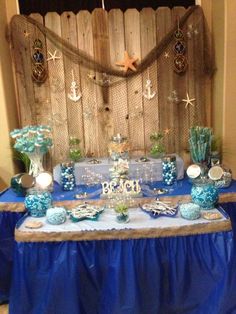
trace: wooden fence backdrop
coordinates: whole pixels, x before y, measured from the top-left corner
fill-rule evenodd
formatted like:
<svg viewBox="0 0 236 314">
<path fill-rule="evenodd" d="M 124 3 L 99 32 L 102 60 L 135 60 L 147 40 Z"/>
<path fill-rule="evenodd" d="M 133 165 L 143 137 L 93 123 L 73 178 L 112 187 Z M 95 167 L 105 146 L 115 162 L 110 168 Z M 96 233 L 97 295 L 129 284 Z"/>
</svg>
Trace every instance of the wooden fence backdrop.
<svg viewBox="0 0 236 314">
<path fill-rule="evenodd" d="M 187 147 L 188 131 L 189 127 L 197 122 L 206 125 L 210 123 L 208 115 L 210 104 L 200 102 L 208 92 L 204 83 L 204 79 L 198 72 L 198 58 L 202 58 L 202 49 L 199 45 L 197 34 L 201 32 L 203 25 L 198 25 L 197 31 L 188 39 L 186 35 L 187 51 L 186 55 L 189 61 L 187 72 L 181 76 L 173 72 L 173 53 L 172 48 L 148 69 L 131 79 L 110 87 L 108 103 L 102 98 L 102 88 L 88 79 L 88 74 L 95 75 L 80 65 L 75 64 L 59 51 L 56 53 L 62 58 L 47 62 L 48 79 L 41 85 L 34 83 L 29 75 L 22 76 L 22 73 L 16 73 L 18 89 L 20 116 L 22 126 L 34 124 L 45 124 L 52 123 L 54 146 L 51 153 L 52 166 L 68 159 L 69 136 L 77 136 L 81 141 L 81 147 L 87 156 L 108 156 L 107 145 L 110 137 L 118 132 L 128 137 L 131 143 L 133 155 L 139 155 L 147 153 L 150 148 L 150 132 L 169 129 L 170 133 L 165 137 L 165 144 L 168 152 L 176 152 L 181 154 Z M 181 7 L 176 7 L 172 9 L 162 7 L 155 10 L 145 7 L 140 13 L 135 9 L 130 9 L 123 13 L 120 9 L 114 9 L 108 12 L 101 9 L 95 9 L 91 14 L 87 11 L 81 11 L 76 15 L 71 12 L 64 12 L 61 16 L 56 13 L 49 13 L 44 17 L 36 13 L 30 16 L 40 22 L 76 47 L 80 48 L 104 64 L 115 66 L 115 61 L 123 60 L 126 49 L 130 56 L 135 56 L 142 60 L 153 47 L 157 45 L 175 23 L 177 19 L 185 13 L 185 9 Z M 43 43 L 43 54 L 49 59 L 49 51 L 54 53 L 55 47 L 39 31 L 35 30 L 35 34 L 30 34 L 23 58 L 23 73 L 31 73 L 32 47 L 35 38 L 39 38 Z M 74 69 L 75 79 L 82 94 L 81 101 L 73 102 L 67 97 L 72 79 L 71 69 Z M 152 84 L 152 90 L 157 91 L 157 95 L 151 100 L 145 99 L 142 94 L 149 74 Z M 181 99 L 186 98 L 187 91 L 191 99 L 195 97 L 194 106 L 189 105 L 186 109 Z M 195 26 L 197 22 L 193 14 L 184 28 L 186 32 Z M 174 90 L 178 92 L 179 102 L 168 100 Z"/>
</svg>

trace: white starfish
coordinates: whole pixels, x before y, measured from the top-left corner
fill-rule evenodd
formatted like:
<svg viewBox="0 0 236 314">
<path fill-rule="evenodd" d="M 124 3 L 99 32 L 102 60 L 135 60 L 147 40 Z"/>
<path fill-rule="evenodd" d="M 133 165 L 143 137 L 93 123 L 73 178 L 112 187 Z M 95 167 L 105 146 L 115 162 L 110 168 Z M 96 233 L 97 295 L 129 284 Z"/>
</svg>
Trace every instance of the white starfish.
<svg viewBox="0 0 236 314">
<path fill-rule="evenodd" d="M 169 58 L 170 57 L 169 52 L 164 52 L 164 56 L 165 58 Z"/>
<path fill-rule="evenodd" d="M 197 100 L 194 98 L 190 99 L 189 95 L 190 94 L 186 93 L 187 97 L 186 95 L 186 99 L 182 99 L 182 103 L 183 102 L 187 103 L 185 105 L 185 109 L 190 105 L 194 107 L 193 101 Z"/>
<path fill-rule="evenodd" d="M 47 62 L 48 61 L 52 60 L 55 65 L 55 61 L 58 59 L 61 59 L 61 56 L 57 56 L 57 50 L 55 50 L 54 53 L 51 53 L 49 50 L 48 53 L 50 56 L 51 57 L 47 58 Z"/>
</svg>

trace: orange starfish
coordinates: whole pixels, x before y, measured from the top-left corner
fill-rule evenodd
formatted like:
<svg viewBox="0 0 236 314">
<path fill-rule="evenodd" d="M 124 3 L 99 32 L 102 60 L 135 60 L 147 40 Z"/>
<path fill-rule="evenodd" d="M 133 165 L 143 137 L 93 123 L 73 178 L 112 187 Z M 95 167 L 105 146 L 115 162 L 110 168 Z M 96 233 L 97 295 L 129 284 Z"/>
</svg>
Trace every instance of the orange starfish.
<svg viewBox="0 0 236 314">
<path fill-rule="evenodd" d="M 127 73 L 128 69 L 129 69 L 133 71 L 137 71 L 137 70 L 133 64 L 134 63 L 139 59 L 134 57 L 132 58 L 130 58 L 127 51 L 125 51 L 124 54 L 124 60 L 122 61 L 116 62 L 116 65 L 124 67 L 123 69 L 125 73 L 126 71 Z"/>
</svg>

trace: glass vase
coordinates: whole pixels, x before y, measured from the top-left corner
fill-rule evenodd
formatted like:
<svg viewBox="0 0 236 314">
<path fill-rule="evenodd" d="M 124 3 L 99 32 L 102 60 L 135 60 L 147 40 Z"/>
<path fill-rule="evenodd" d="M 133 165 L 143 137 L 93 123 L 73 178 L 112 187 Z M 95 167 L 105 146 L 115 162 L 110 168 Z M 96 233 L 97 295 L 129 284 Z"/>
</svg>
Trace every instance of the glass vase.
<svg viewBox="0 0 236 314">
<path fill-rule="evenodd" d="M 61 185 L 63 190 L 66 191 L 71 191 L 75 189 L 76 183 L 74 171 L 74 163 L 72 162 L 66 162 L 61 164 Z"/>
<path fill-rule="evenodd" d="M 47 209 L 51 207 L 52 203 L 52 197 L 50 192 L 44 191 L 36 189 L 29 189 L 25 198 L 24 204 L 30 216 L 35 217 L 41 217 L 46 216 L 46 213 Z"/>
<path fill-rule="evenodd" d="M 209 210 L 214 208 L 218 200 L 218 196 L 219 196 L 218 190 L 213 181 L 207 178 L 201 178 L 203 179 L 195 180 L 191 190 L 191 194 L 192 200 L 195 204 L 199 205 L 201 209 L 205 210 Z"/>
<path fill-rule="evenodd" d="M 177 171 L 176 160 L 176 156 L 168 155 L 162 158 L 162 170 L 163 182 L 167 185 L 173 185 L 175 182 L 177 178 Z"/>
<path fill-rule="evenodd" d="M 33 176 L 33 177 L 37 177 L 37 176 L 39 173 L 44 171 L 43 164 L 43 159 L 44 153 L 38 152 L 36 151 L 32 153 L 26 153 L 30 160 L 29 174 Z"/>
</svg>

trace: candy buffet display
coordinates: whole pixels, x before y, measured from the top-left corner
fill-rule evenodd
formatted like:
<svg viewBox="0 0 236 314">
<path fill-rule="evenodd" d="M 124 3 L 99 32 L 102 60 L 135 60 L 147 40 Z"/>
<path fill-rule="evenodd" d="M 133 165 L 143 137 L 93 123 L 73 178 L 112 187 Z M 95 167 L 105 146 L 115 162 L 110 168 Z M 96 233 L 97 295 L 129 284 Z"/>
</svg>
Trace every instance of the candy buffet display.
<svg viewBox="0 0 236 314">
<path fill-rule="evenodd" d="M 201 209 L 207 210 L 212 209 L 214 208 L 218 200 L 218 197 L 219 193 L 217 188 L 212 180 L 203 177 L 203 178 L 194 181 L 191 191 L 191 196 L 194 203 L 199 205 Z"/>
<path fill-rule="evenodd" d="M 61 164 L 61 185 L 63 190 L 66 191 L 72 191 L 75 187 L 76 183 L 75 182 L 74 167 L 74 163 L 72 162 L 66 162 Z"/>
<path fill-rule="evenodd" d="M 170 155 L 162 158 L 162 160 L 163 182 L 167 185 L 173 185 L 175 182 L 177 178 L 177 173 L 176 160 L 176 156 L 172 155 Z"/>
<path fill-rule="evenodd" d="M 36 177 L 39 173 L 43 171 L 43 165 L 42 163 L 44 154 L 46 154 L 51 146 L 52 146 L 51 129 L 48 125 L 39 125 L 37 126 L 27 126 L 21 129 L 16 129 L 10 132 L 11 137 L 15 140 L 14 148 L 19 152 L 27 154 L 30 160 L 30 165 L 29 174 L 30 174 Z"/>
<path fill-rule="evenodd" d="M 122 159 L 128 159 L 129 157 L 129 150 L 130 148 L 127 137 L 123 137 L 122 135 L 118 133 L 118 134 L 113 136 L 108 146 L 108 150 L 110 157 L 113 161 L 117 161 L 121 158 Z"/>
<path fill-rule="evenodd" d="M 193 220 L 200 218 L 201 215 L 200 206 L 196 204 L 192 203 L 184 203 L 179 205 L 179 210 L 181 215 L 184 219 Z"/>
<path fill-rule="evenodd" d="M 46 214 L 47 221 L 49 224 L 56 225 L 63 224 L 66 220 L 67 213 L 65 208 L 63 207 L 51 207 L 53 208 L 48 208 Z"/>
<path fill-rule="evenodd" d="M 51 207 L 52 203 L 52 198 L 51 193 L 50 193 L 46 191 L 42 191 L 32 188 L 27 191 L 27 194 L 24 201 L 25 207 L 31 217 L 42 217 L 46 215 L 46 213 L 47 209 Z"/>
<path fill-rule="evenodd" d="M 71 210 L 70 215 L 70 219 L 74 222 L 78 222 L 85 219 L 96 220 L 98 219 L 99 214 L 103 213 L 104 207 L 102 207 L 85 203 L 81 205 L 79 205 Z"/>
<path fill-rule="evenodd" d="M 146 212 L 153 218 L 157 218 L 163 216 L 170 217 L 175 217 L 178 211 L 178 206 L 176 205 L 171 205 L 171 203 L 166 201 L 166 202 L 161 201 L 157 198 L 154 202 L 141 205 L 140 206 L 141 209 Z"/>
</svg>

